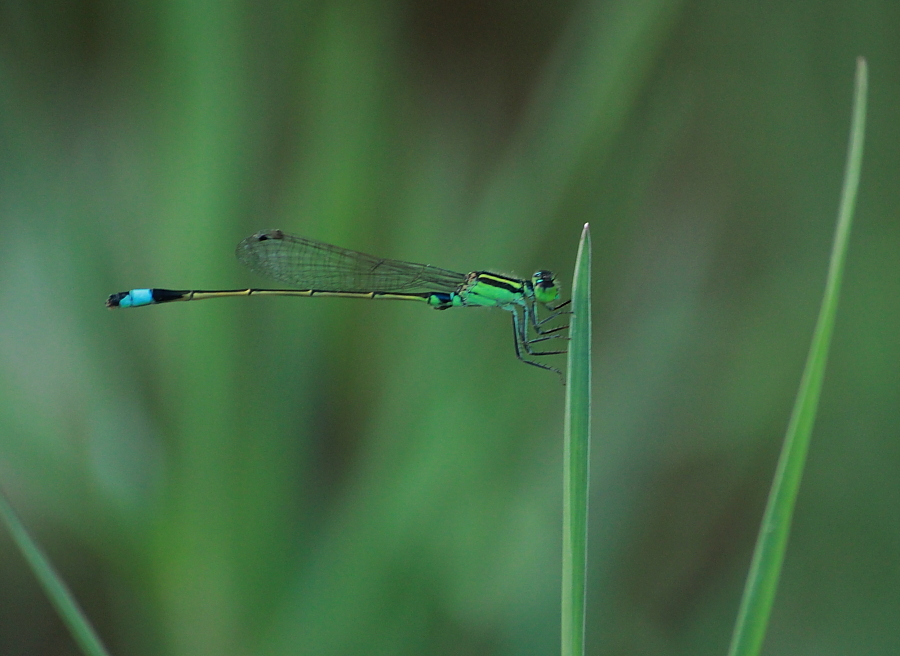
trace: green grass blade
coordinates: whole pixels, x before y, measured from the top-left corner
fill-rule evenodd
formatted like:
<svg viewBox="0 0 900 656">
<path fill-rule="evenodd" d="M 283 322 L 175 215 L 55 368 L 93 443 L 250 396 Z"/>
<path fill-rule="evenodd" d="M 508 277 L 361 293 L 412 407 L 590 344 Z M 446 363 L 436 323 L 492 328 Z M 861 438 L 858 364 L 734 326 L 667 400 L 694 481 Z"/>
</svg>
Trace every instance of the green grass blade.
<svg viewBox="0 0 900 656">
<path fill-rule="evenodd" d="M 84 653 L 90 656 L 109 656 L 96 633 L 66 585 L 29 534 L 9 503 L 4 493 L 0 490 L 0 516 L 58 612 Z"/>
<path fill-rule="evenodd" d="M 590 297 L 591 247 L 589 227 L 586 223 L 583 231 L 576 261 L 572 292 L 572 312 L 569 332 L 570 336 L 568 355 L 565 417 L 562 582 L 562 607 L 561 630 L 562 656 L 581 656 L 584 652 L 585 597 L 590 440 L 591 363 L 591 306 Z"/>
<path fill-rule="evenodd" d="M 754 656 L 759 653 L 764 637 L 784 557 L 793 512 L 818 404 L 837 307 L 845 258 L 861 168 L 866 110 L 867 68 L 864 58 L 859 58 L 857 64 L 851 133 L 839 214 L 824 296 L 800 387 L 790 421 L 763 519 L 729 652 L 729 656 Z"/>
</svg>

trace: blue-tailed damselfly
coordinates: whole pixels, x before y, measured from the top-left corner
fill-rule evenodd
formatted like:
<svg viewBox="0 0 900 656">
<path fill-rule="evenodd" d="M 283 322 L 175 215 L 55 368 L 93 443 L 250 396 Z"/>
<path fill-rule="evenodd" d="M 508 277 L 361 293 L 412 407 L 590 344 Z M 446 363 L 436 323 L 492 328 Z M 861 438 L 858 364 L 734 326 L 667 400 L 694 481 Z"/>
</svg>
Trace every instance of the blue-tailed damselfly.
<svg viewBox="0 0 900 656">
<path fill-rule="evenodd" d="M 257 295 L 342 297 L 423 301 L 435 309 L 444 310 L 453 307 L 497 307 L 512 313 L 515 351 L 518 358 L 527 364 L 561 374 L 558 369 L 525 357 L 563 354 L 566 350 L 534 351 L 532 345 L 552 339 L 568 339 L 557 334 L 568 325 L 544 328 L 548 322 L 567 312 L 560 311 L 569 301 L 554 305 L 561 292 L 551 271 L 539 270 L 528 281 L 479 270 L 462 274 L 427 265 L 376 257 L 307 238 L 290 235 L 279 230 L 260 231 L 241 241 L 236 250 L 237 258 L 253 271 L 291 285 L 297 289 L 183 290 L 139 289 L 113 294 L 107 299 L 106 307 L 136 307 L 153 304 L 214 298 Z M 536 307 L 542 304 L 551 314 L 539 320 Z M 529 336 L 529 327 L 534 331 L 535 337 Z"/>
</svg>

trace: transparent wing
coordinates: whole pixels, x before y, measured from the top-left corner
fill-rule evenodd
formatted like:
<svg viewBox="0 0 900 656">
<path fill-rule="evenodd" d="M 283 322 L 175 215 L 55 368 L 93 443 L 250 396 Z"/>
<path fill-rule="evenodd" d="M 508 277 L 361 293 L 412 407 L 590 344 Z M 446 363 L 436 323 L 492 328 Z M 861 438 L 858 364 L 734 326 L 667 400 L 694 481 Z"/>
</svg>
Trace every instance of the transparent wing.
<svg viewBox="0 0 900 656">
<path fill-rule="evenodd" d="M 278 229 L 256 233 L 240 242 L 236 249 L 236 255 L 240 262 L 256 272 L 300 289 L 313 289 L 321 291 L 410 293 L 433 292 L 452 292 L 465 282 L 466 275 L 431 266 L 377 257 L 310 239 L 284 233 Z"/>
</svg>

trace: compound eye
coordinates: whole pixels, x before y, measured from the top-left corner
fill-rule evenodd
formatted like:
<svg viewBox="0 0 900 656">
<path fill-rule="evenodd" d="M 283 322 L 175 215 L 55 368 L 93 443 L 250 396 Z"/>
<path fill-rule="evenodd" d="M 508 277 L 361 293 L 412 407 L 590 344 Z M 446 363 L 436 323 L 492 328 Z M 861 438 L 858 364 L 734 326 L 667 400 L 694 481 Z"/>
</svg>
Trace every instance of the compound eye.
<svg viewBox="0 0 900 656">
<path fill-rule="evenodd" d="M 539 270 L 533 274 L 533 284 L 538 287 L 546 288 L 555 286 L 555 278 L 552 272 L 545 270 Z"/>
</svg>

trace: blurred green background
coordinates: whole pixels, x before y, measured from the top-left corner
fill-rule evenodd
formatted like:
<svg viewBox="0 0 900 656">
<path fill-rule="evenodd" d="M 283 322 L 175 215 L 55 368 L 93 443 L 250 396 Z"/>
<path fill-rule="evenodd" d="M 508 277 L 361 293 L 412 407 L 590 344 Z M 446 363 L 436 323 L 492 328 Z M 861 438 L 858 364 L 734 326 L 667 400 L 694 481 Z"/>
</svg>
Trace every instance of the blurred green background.
<svg viewBox="0 0 900 656">
<path fill-rule="evenodd" d="M 860 196 L 829 369 L 765 654 L 900 654 L 900 278 L 897 263 L 900 244 L 900 4 L 887 0 L 853 2 L 351 2 L 26 2 L 6 0 L 0 11 L 0 482 L 116 655 L 558 654 L 563 390 L 554 375 L 518 363 L 512 351 L 508 315 L 495 311 L 434 312 L 415 304 L 257 297 L 109 313 L 104 297 L 130 287 L 231 288 L 269 284 L 239 267 L 234 244 L 259 229 L 278 228 L 356 249 L 462 271 L 486 269 L 526 276 L 539 267 L 558 271 L 567 289 L 581 226 L 591 222 L 594 247 L 595 359 L 593 476 L 587 634 L 590 655 L 725 654 L 757 528 L 823 290 L 847 141 L 854 58 L 864 54 L 871 66 L 868 135 Z M 76 654 L 74 645 L 4 530 L 0 530 L 0 654 Z"/>
</svg>

